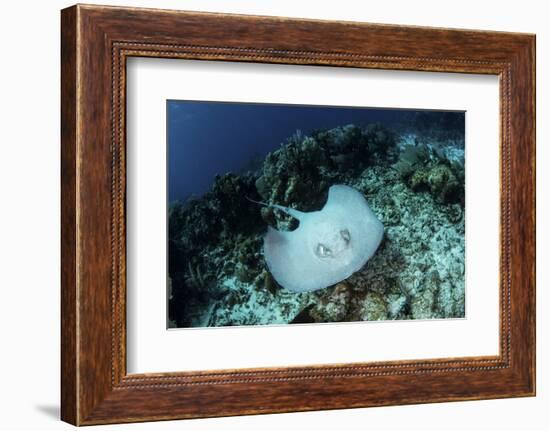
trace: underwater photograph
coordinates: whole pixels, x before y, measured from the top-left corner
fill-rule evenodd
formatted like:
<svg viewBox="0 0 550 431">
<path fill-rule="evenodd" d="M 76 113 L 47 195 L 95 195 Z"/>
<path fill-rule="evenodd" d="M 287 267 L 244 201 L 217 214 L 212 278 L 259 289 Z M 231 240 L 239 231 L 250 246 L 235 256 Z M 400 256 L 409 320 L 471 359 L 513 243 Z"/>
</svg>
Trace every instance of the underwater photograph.
<svg viewBox="0 0 550 431">
<path fill-rule="evenodd" d="M 167 100 L 168 285 L 167 328 L 190 328 L 456 318 L 465 318 L 465 111 L 451 111 L 200 101 Z"/>
</svg>

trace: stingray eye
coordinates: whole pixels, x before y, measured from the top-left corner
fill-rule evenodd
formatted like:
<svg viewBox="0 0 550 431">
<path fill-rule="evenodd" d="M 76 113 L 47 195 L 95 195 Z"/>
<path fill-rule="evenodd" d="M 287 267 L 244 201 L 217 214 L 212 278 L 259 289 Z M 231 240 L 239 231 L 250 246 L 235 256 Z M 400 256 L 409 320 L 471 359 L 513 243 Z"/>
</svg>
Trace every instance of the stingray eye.
<svg viewBox="0 0 550 431">
<path fill-rule="evenodd" d="M 331 257 L 332 255 L 332 251 L 327 247 L 323 244 L 319 243 L 315 251 L 318 257 L 319 256 L 321 258 Z"/>
<path fill-rule="evenodd" d="M 343 240 L 345 241 L 346 245 L 350 243 L 351 237 L 349 231 L 346 229 L 340 231 L 340 234 Z"/>
</svg>

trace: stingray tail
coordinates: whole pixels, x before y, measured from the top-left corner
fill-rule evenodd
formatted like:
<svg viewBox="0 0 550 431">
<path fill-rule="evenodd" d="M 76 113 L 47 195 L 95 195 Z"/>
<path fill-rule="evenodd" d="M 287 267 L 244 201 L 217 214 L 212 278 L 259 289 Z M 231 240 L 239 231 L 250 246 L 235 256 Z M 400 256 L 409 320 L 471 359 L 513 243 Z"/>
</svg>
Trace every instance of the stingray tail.
<svg viewBox="0 0 550 431">
<path fill-rule="evenodd" d="M 258 201 L 256 201 L 250 198 L 246 197 L 246 199 L 253 203 L 258 204 L 263 206 L 277 209 L 284 212 L 289 215 L 299 220 L 301 220 L 302 216 L 302 212 L 292 208 L 279 205 L 275 204 L 268 204 L 264 202 Z"/>
</svg>

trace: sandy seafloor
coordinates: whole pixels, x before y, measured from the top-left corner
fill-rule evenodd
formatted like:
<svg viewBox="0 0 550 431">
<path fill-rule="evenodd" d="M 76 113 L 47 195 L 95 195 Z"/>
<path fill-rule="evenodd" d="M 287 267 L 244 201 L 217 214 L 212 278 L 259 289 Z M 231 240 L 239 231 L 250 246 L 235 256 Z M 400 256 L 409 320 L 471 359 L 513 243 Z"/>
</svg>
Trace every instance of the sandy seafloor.
<svg viewBox="0 0 550 431">
<path fill-rule="evenodd" d="M 464 136 L 438 131 L 420 134 L 410 130 L 395 132 L 379 124 L 364 126 L 347 125 L 306 135 L 298 132 L 265 158 L 250 165 L 245 172 L 220 174 L 209 191 L 199 198 L 169 204 L 169 327 L 197 327 L 419 319 L 462 318 L 465 313 L 465 279 Z M 294 229 L 297 221 L 279 211 L 253 204 L 249 199 L 292 207 L 302 211 L 318 210 L 325 204 L 328 188 L 334 184 L 346 184 L 360 191 L 384 226 L 384 237 L 377 251 L 362 269 L 334 286 L 307 293 L 294 293 L 279 286 L 267 270 L 262 250 L 263 238 L 268 224 L 279 229 Z"/>
</svg>

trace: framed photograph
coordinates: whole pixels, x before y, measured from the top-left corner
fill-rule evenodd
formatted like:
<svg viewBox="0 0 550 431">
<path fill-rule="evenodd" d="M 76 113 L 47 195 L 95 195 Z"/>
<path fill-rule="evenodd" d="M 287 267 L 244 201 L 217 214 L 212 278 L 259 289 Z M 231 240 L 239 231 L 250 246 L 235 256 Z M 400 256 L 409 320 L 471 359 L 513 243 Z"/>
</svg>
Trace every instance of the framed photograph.
<svg viewBox="0 0 550 431">
<path fill-rule="evenodd" d="M 535 395 L 535 35 L 81 5 L 62 10 L 62 384 L 61 419 L 83 425 L 526 396 Z"/>
</svg>

